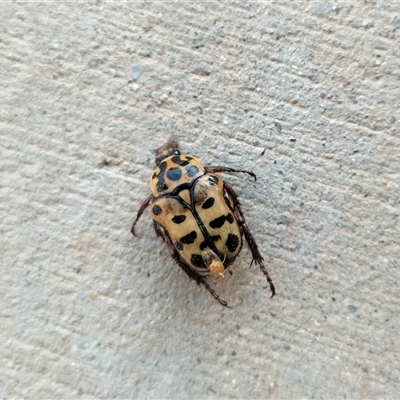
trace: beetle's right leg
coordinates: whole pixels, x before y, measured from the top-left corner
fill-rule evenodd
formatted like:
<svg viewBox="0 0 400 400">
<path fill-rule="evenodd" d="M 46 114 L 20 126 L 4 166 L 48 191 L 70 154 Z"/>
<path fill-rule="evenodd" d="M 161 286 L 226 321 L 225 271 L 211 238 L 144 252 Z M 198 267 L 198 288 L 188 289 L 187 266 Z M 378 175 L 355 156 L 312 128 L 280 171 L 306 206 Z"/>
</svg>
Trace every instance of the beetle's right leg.
<svg viewBox="0 0 400 400">
<path fill-rule="evenodd" d="M 212 289 L 206 281 L 205 278 L 187 266 L 183 261 L 180 256 L 178 252 L 172 244 L 168 243 L 169 250 L 172 257 L 179 266 L 185 271 L 188 276 L 196 281 L 198 285 L 203 285 L 220 304 L 227 307 L 230 307 L 227 302 L 220 298 L 218 294 Z"/>
<path fill-rule="evenodd" d="M 138 221 L 140 217 L 143 213 L 145 209 L 149 206 L 153 199 L 153 195 L 151 194 L 149 197 L 144 200 L 139 209 L 135 220 L 133 223 L 131 230 L 131 231 L 134 236 L 138 236 L 135 233 L 135 226 Z"/>
<path fill-rule="evenodd" d="M 275 294 L 275 287 L 264 264 L 263 259 L 259 251 L 257 243 L 248 226 L 244 217 L 239 200 L 237 195 L 231 186 L 224 181 L 224 188 L 231 198 L 233 202 L 233 206 L 235 218 L 239 225 L 242 229 L 243 233 L 251 251 L 253 257 L 252 264 L 254 260 L 259 266 L 266 277 L 270 287 L 272 294 L 272 298 Z"/>
</svg>

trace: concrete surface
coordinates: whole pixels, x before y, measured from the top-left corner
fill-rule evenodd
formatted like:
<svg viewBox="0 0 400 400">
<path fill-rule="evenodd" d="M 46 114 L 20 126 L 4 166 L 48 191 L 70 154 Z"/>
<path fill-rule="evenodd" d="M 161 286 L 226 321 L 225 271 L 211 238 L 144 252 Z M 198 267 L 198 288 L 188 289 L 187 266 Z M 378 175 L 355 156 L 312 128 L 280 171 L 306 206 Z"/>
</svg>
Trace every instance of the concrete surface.
<svg viewBox="0 0 400 400">
<path fill-rule="evenodd" d="M 101 398 L 267 398 L 280 399 L 303 398 L 399 399 L 400 385 L 399 316 L 400 114 L 400 6 L 398 2 L 155 2 L 126 3 L 4 3 L 0 4 L 1 94 L 0 117 L 1 146 L 1 255 L 0 398 Z M 129 229 L 140 203 L 149 193 L 148 181 L 153 169 L 154 151 L 172 135 L 179 140 L 183 151 L 201 157 L 205 164 L 254 169 L 259 179 L 256 184 L 245 176 L 226 176 L 240 195 L 248 222 L 260 245 L 278 293 L 272 300 L 261 270 L 250 265 L 250 252 L 244 249 L 225 280 L 214 287 L 234 308 L 222 308 L 205 290 L 189 280 L 168 255 L 168 251 L 154 233 L 147 212 L 137 227 L 139 239 L 132 238 Z"/>
</svg>

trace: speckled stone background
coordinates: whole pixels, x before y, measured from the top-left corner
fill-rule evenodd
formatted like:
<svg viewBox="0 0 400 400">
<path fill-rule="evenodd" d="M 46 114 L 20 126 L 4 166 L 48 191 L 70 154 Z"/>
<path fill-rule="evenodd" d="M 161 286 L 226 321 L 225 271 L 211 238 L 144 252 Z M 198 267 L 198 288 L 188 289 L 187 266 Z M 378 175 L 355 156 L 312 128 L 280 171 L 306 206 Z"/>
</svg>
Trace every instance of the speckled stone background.
<svg viewBox="0 0 400 400">
<path fill-rule="evenodd" d="M 0 100 L 1 167 L 0 398 L 163 398 L 170 399 L 203 398 L 345 398 L 396 399 L 400 392 L 399 301 L 400 255 L 400 4 L 394 1 L 304 2 L 136 2 L 128 3 L 0 3 Z M 226 310 L 173 263 L 165 246 L 153 231 L 147 212 L 137 227 L 138 239 L 132 237 L 129 229 L 142 200 L 148 195 L 155 150 L 173 134 L 184 152 L 198 156 L 207 164 L 254 170 L 259 179 L 256 183 L 244 175 L 225 177 L 239 193 L 249 225 L 257 239 L 278 293 L 272 300 L 263 275 L 256 266 L 250 267 L 251 253 L 245 248 L 224 281 L 213 286 L 234 307 Z"/>
</svg>

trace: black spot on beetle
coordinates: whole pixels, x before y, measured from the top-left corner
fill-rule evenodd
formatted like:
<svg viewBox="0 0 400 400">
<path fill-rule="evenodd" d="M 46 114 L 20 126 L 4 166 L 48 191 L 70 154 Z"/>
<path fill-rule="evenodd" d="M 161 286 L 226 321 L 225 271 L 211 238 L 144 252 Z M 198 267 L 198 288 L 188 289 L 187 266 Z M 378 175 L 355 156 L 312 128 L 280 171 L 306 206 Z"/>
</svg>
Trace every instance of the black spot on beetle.
<svg viewBox="0 0 400 400">
<path fill-rule="evenodd" d="M 175 248 L 179 251 L 183 250 L 183 246 L 181 242 L 177 241 L 175 244 Z"/>
<path fill-rule="evenodd" d="M 179 239 L 181 240 L 180 241 L 185 244 L 190 244 L 194 242 L 196 240 L 197 236 L 196 232 L 194 231 L 193 231 Z"/>
<path fill-rule="evenodd" d="M 185 215 L 177 215 L 172 218 L 172 221 L 177 224 L 180 224 L 185 221 L 186 217 Z"/>
<path fill-rule="evenodd" d="M 211 235 L 211 239 L 214 243 L 215 242 L 221 239 L 221 236 L 219 235 L 213 235 L 212 237 Z M 200 245 L 200 250 L 203 250 L 208 247 L 208 245 L 206 241 L 203 241 Z"/>
<path fill-rule="evenodd" d="M 223 225 L 225 221 L 225 216 L 223 215 L 217 218 L 216 218 L 209 223 L 210 227 L 214 229 L 221 228 Z"/>
<path fill-rule="evenodd" d="M 193 158 L 187 156 L 185 160 L 183 157 L 184 156 L 173 156 L 171 159 L 171 161 L 175 164 L 179 165 L 184 166 L 188 165 L 190 161 Z"/>
<path fill-rule="evenodd" d="M 159 172 L 157 176 L 158 180 L 156 187 L 159 192 L 165 191 L 168 187 L 165 182 L 164 177 L 165 177 L 165 173 L 167 166 L 167 164 L 164 160 L 159 166 L 160 171 Z"/>
<path fill-rule="evenodd" d="M 164 191 L 168 189 L 168 187 L 164 181 L 164 177 L 162 177 L 162 182 L 159 181 L 157 184 L 157 190 L 160 192 Z"/>
<path fill-rule="evenodd" d="M 234 218 L 233 216 L 230 212 L 227 216 L 223 215 L 212 220 L 209 224 L 211 228 L 216 229 L 221 228 L 224 224 L 226 220 L 231 224 L 232 222 L 233 224 Z"/>
<path fill-rule="evenodd" d="M 160 173 L 159 175 L 163 174 L 166 170 L 167 166 L 167 164 L 164 160 L 163 162 L 161 162 L 160 166 L 159 164 Z"/>
<path fill-rule="evenodd" d="M 213 175 L 209 177 L 209 182 L 213 185 L 214 185 L 218 184 L 219 180 L 218 177 L 217 177 Z"/>
<path fill-rule="evenodd" d="M 195 266 L 195 267 L 202 268 L 206 268 L 206 267 L 201 256 L 197 254 L 193 254 L 191 257 L 191 264 Z"/>
<path fill-rule="evenodd" d="M 189 177 L 193 177 L 199 172 L 198 168 L 194 165 L 186 165 L 185 168 L 187 172 L 187 176 Z"/>
<path fill-rule="evenodd" d="M 211 208 L 214 204 L 215 200 L 213 197 L 208 198 L 203 204 L 202 207 L 203 209 L 207 209 Z"/>
<path fill-rule="evenodd" d="M 162 208 L 158 205 L 154 205 L 153 209 L 152 210 L 154 215 L 160 215 L 162 211 Z"/>
<path fill-rule="evenodd" d="M 228 236 L 226 243 L 226 245 L 229 251 L 234 253 L 237 248 L 239 243 L 239 239 L 238 236 L 230 233 Z"/>
<path fill-rule="evenodd" d="M 182 170 L 179 168 L 170 168 L 167 172 L 166 174 L 168 179 L 169 179 L 172 181 L 178 181 L 181 179 L 182 175 Z"/>
</svg>

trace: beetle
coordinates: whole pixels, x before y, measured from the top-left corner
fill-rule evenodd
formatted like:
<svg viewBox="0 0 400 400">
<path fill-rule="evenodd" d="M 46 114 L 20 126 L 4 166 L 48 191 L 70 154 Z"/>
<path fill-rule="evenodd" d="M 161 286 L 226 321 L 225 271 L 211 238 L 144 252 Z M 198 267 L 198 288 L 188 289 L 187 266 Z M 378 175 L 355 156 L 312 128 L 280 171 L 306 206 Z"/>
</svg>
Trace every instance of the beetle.
<svg viewBox="0 0 400 400">
<path fill-rule="evenodd" d="M 151 193 L 141 204 L 131 229 L 132 234 L 136 236 L 135 227 L 144 210 L 151 205 L 151 214 L 155 232 L 166 242 L 171 256 L 190 278 L 194 279 L 199 285 L 203 285 L 221 305 L 228 306 L 227 302 L 221 298 L 206 281 L 206 276 L 211 274 L 216 282 L 224 277 L 224 272 L 233 262 L 241 250 L 244 237 L 252 253 L 252 261 L 259 265 L 268 282 L 272 293 L 271 297 L 275 296 L 275 287 L 265 266 L 257 244 L 245 220 L 238 197 L 233 188 L 218 175 L 218 173 L 245 173 L 256 179 L 256 175 L 250 171 L 220 166 L 203 166 L 198 158 L 188 155 L 182 154 L 176 141 L 170 140 L 165 150 L 159 150 L 155 160 L 156 168 L 150 180 Z"/>
</svg>

